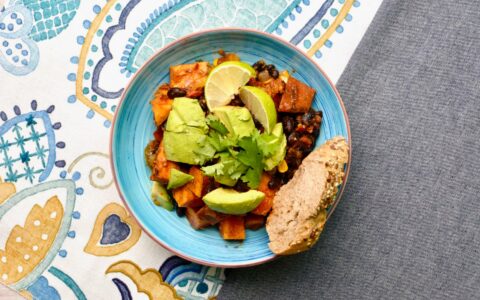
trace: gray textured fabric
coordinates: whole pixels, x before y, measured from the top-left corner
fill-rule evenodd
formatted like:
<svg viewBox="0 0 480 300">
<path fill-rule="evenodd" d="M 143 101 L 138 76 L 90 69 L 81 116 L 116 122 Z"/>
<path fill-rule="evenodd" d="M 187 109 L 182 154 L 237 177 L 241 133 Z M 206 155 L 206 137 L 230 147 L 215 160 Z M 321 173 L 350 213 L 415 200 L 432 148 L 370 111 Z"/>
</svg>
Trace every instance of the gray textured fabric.
<svg viewBox="0 0 480 300">
<path fill-rule="evenodd" d="M 353 139 L 353 158 L 351 176 L 343 198 L 315 248 L 307 253 L 285 258 L 259 267 L 227 271 L 227 281 L 220 294 L 220 299 L 480 299 L 480 28 L 480 8 L 477 1 L 426 1 L 422 0 L 394 1 L 385 0 L 382 6 L 338 84 L 350 116 Z"/>
</svg>

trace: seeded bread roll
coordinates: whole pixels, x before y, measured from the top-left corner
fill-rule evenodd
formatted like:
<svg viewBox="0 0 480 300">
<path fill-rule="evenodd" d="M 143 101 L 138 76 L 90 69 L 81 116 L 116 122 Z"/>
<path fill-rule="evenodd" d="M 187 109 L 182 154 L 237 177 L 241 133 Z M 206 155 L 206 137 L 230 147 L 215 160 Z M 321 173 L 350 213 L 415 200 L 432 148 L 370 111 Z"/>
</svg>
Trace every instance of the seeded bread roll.
<svg viewBox="0 0 480 300">
<path fill-rule="evenodd" d="M 272 210 L 267 220 L 266 228 L 270 239 L 269 248 L 276 254 L 282 255 L 293 254 L 307 250 L 313 246 L 317 241 L 326 221 L 326 209 L 334 202 L 339 186 L 343 181 L 345 164 L 348 160 L 349 146 L 343 137 L 334 137 L 307 156 L 291 180 L 278 191 L 274 198 Z"/>
</svg>

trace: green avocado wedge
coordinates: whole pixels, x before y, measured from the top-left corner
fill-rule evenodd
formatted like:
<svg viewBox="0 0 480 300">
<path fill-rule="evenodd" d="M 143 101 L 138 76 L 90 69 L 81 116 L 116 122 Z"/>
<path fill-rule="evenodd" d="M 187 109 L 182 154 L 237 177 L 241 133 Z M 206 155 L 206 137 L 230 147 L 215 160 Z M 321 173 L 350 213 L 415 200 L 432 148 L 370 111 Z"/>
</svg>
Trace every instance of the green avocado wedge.
<svg viewBox="0 0 480 300">
<path fill-rule="evenodd" d="M 255 129 L 254 122 L 250 112 L 247 108 L 243 107 L 229 106 L 223 106 L 213 110 L 213 114 L 219 118 L 221 122 L 227 129 L 230 133 L 240 138 L 251 135 Z"/>
<path fill-rule="evenodd" d="M 167 191 L 163 185 L 161 183 L 154 181 L 152 186 L 151 193 L 151 199 L 153 200 L 154 204 L 162 207 L 168 210 L 173 210 L 174 208 L 173 204 Z"/>
<path fill-rule="evenodd" d="M 182 186 L 194 179 L 193 175 L 187 174 L 185 173 L 176 169 L 172 168 L 170 171 L 169 181 L 168 182 L 167 189 L 174 189 Z"/>
<path fill-rule="evenodd" d="M 204 113 L 201 108 L 198 100 L 183 97 L 181 98 L 175 98 L 172 105 L 172 109 L 167 120 L 166 127 L 163 139 L 165 153 L 168 160 L 193 165 L 202 165 L 211 159 L 215 153 L 215 149 L 207 141 L 207 133 L 209 129 L 207 125 Z"/>
<path fill-rule="evenodd" d="M 277 149 L 271 156 L 264 161 L 265 166 L 265 170 L 269 171 L 270 170 L 271 170 L 275 167 L 284 159 L 286 152 L 287 140 L 285 135 L 283 132 L 283 128 L 282 123 L 277 123 L 274 127 L 273 126 L 272 135 L 276 137 L 278 140 L 279 147 Z"/>
<path fill-rule="evenodd" d="M 203 196 L 203 200 L 209 208 L 215 211 L 227 214 L 238 215 L 244 214 L 249 212 L 253 210 L 263 201 L 265 194 L 259 191 L 255 190 L 250 190 L 246 192 L 239 192 L 232 189 L 218 188 Z"/>
</svg>

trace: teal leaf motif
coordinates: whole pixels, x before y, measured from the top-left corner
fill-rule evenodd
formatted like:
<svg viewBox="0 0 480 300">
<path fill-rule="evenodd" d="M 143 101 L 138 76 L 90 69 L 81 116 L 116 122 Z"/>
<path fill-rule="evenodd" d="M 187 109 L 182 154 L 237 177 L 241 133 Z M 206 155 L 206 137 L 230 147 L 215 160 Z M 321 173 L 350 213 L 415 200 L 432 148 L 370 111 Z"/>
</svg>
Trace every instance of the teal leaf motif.
<svg viewBox="0 0 480 300">
<path fill-rule="evenodd" d="M 31 10 L 34 20 L 34 25 L 30 33 L 30 37 L 37 42 L 54 38 L 64 30 L 66 29 L 75 16 L 80 4 L 80 0 L 17 0 L 16 3 L 20 3 Z"/>
<path fill-rule="evenodd" d="M 121 59 L 126 62 L 125 68 L 128 74 L 133 73 L 141 66 L 159 49 L 171 42 L 187 34 L 200 30 L 221 27 L 236 27 L 251 28 L 261 30 L 265 30 L 270 27 L 279 16 L 283 15 L 286 8 L 299 1 L 295 0 L 262 1 L 254 0 L 201 0 L 197 1 L 185 0 L 174 5 L 169 9 L 165 11 L 160 9 L 152 14 L 149 19 L 145 22 L 148 26 L 140 32 L 136 32 L 130 42 L 125 52 L 127 57 Z"/>
</svg>

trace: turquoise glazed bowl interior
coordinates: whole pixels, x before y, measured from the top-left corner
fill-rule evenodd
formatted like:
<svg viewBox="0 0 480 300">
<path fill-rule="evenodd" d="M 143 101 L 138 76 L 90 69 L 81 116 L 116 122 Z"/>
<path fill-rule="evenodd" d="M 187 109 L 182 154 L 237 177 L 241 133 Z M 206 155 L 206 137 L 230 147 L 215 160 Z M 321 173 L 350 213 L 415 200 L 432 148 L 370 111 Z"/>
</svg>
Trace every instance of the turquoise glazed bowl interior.
<svg viewBox="0 0 480 300">
<path fill-rule="evenodd" d="M 146 232 L 163 246 L 181 257 L 201 264 L 225 267 L 238 267 L 256 265 L 273 259 L 275 255 L 269 250 L 268 244 L 269 240 L 265 229 L 254 231 L 247 230 L 246 240 L 242 242 L 224 241 L 215 227 L 199 231 L 193 229 L 185 217 L 179 218 L 174 211 L 168 211 L 153 204 L 150 198 L 151 181 L 149 180 L 150 172 L 144 160 L 144 148 L 153 137 L 155 129 L 150 103 L 152 96 L 160 84 L 169 81 L 169 66 L 174 65 L 192 63 L 198 60 L 212 61 L 219 56 L 216 52 L 220 49 L 238 54 L 242 60 L 252 64 L 260 59 L 277 66 L 278 70 L 295 70 L 293 76 L 307 84 L 317 91 L 313 106 L 314 109 L 323 111 L 323 120 L 317 146 L 323 143 L 328 139 L 338 135 L 344 136 L 350 142 L 348 119 L 341 100 L 334 86 L 316 64 L 300 51 L 289 44 L 268 34 L 250 30 L 238 29 L 221 29 L 197 33 L 178 40 L 164 48 L 150 59 L 135 75 L 126 89 L 116 114 L 112 130 L 111 151 L 112 166 L 117 186 L 127 207 Z"/>
</svg>

